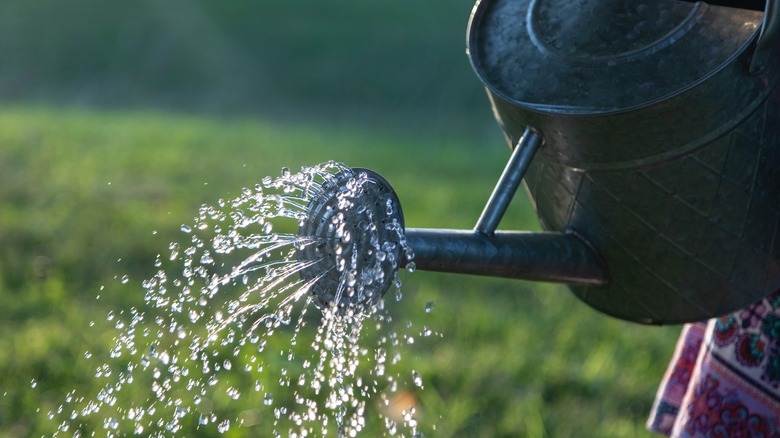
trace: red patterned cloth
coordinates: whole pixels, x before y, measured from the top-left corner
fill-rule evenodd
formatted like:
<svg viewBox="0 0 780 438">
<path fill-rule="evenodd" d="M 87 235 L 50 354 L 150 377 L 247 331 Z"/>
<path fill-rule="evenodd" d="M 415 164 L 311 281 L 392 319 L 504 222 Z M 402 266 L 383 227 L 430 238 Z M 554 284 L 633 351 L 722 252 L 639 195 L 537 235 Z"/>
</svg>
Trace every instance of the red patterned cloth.
<svg viewBox="0 0 780 438">
<path fill-rule="evenodd" d="M 650 430 L 674 437 L 780 437 L 780 290 L 761 301 L 742 310 L 704 323 L 689 324 L 684 326 L 672 360 L 660 387 L 647 425 Z"/>
</svg>

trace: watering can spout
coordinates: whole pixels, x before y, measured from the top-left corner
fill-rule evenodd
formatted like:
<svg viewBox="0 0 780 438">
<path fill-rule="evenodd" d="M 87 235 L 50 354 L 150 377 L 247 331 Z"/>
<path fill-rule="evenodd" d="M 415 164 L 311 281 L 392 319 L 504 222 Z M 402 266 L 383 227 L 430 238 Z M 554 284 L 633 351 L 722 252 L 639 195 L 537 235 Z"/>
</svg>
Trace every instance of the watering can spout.
<svg viewBox="0 0 780 438">
<path fill-rule="evenodd" d="M 522 232 L 518 231 L 496 232 L 490 235 L 470 230 L 422 229 L 406 229 L 406 241 L 414 253 L 414 261 L 417 269 L 432 271 L 481 275 L 537 281 L 545 281 L 584 285 L 600 286 L 608 283 L 607 272 L 601 259 L 587 241 L 573 232 Z"/>
</svg>

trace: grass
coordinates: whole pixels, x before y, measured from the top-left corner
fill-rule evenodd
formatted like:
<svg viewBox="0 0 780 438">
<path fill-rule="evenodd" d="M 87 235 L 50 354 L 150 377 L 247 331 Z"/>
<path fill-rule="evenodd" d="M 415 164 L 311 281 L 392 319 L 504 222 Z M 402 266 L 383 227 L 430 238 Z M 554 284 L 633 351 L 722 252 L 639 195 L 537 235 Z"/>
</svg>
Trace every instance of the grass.
<svg viewBox="0 0 780 438">
<path fill-rule="evenodd" d="M 38 436 L 53 431 L 45 413 L 57 409 L 68 391 L 97 392 L 94 364 L 83 352 L 105 353 L 113 339 L 105 315 L 141 305 L 143 292 L 138 283 L 154 273 L 154 258 L 180 237 L 180 224 L 191 222 L 201 204 L 232 196 L 285 166 L 296 168 L 332 159 L 376 170 L 388 179 L 400 196 L 408 227 L 469 228 L 474 223 L 508 155 L 483 92 L 464 55 L 465 26 L 472 0 L 383 1 L 375 0 L 218 1 L 192 0 L 109 2 L 98 0 L 9 0 L 0 6 L 0 255 L 0 437 Z M 404 353 L 403 367 L 421 371 L 426 389 L 417 393 L 426 436 L 501 437 L 647 436 L 642 426 L 676 339 L 677 328 L 641 327 L 602 316 L 579 302 L 562 286 L 421 272 L 404 276 L 404 299 L 391 307 L 398 322 L 431 327 L 442 335 L 420 339 Z M 229 436 L 265 436 L 271 413 L 247 396 L 233 407 L 259 421 L 252 427 L 230 429 Z M 528 199 L 518 194 L 501 228 L 533 229 L 537 227 Z M 375 436 L 380 428 L 372 413 L 367 436 Z M 429 301 L 437 305 L 429 314 L 423 310 Z M 202 428 L 182 435 L 205 434 Z M 128 286 L 118 279 L 128 274 Z"/>
<path fill-rule="evenodd" d="M 268 174 L 277 174 L 281 165 L 311 164 L 331 157 L 378 170 L 393 184 L 400 195 L 409 226 L 470 227 L 506 155 L 500 146 L 477 152 L 458 138 L 440 138 L 432 145 L 424 139 L 389 133 L 285 126 L 253 120 L 215 121 L 207 118 L 133 112 L 100 112 L 19 107 L 0 111 L 0 177 L 2 266 L 0 361 L 0 380 L 7 383 L 0 401 L 0 428 L 7 437 L 42 433 L 53 426 L 42 413 L 55 408 L 70 388 L 93 394 L 98 389 L 84 351 L 105 351 L 112 335 L 89 328 L 89 321 L 103 323 L 106 313 L 139 305 L 143 291 L 126 288 L 115 279 L 125 273 L 137 281 L 151 276 L 155 255 L 166 251 L 168 241 L 177 240 L 179 226 L 190 221 L 199 205 L 232 195 Z M 433 436 L 643 436 L 642 425 L 674 342 L 676 329 L 637 326 L 605 317 L 587 308 L 558 286 L 419 272 L 405 276 L 404 298 L 393 311 L 401 320 L 430 326 L 444 336 L 428 338 L 407 352 L 404 365 L 421 371 L 426 388 L 419 393 L 424 422 Z M 533 217 L 526 200 L 518 198 L 505 223 L 520 228 L 533 227 Z M 234 436 L 257 435 L 257 427 L 234 430 Z M 423 310 L 428 301 L 437 303 L 430 315 Z"/>
</svg>

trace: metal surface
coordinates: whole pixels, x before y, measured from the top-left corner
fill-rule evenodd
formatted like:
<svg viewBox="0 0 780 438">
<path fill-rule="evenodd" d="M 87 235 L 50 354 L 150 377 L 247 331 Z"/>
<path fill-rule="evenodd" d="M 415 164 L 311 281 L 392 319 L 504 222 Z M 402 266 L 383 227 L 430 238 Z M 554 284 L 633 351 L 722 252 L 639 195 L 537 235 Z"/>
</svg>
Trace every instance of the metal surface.
<svg viewBox="0 0 780 438">
<path fill-rule="evenodd" d="M 299 231 L 303 244 L 299 251 L 299 259 L 315 262 L 300 273 L 302 279 L 315 282 L 310 289 L 315 298 L 315 304 L 322 309 L 334 309 L 337 313 L 361 312 L 376 304 L 393 283 L 393 279 L 402 258 L 403 214 L 397 196 L 387 181 L 375 172 L 367 169 L 355 168 L 335 174 L 331 180 L 323 184 L 319 193 L 309 202 L 306 219 L 301 224 Z"/>
<path fill-rule="evenodd" d="M 574 293 L 592 307 L 623 319 L 645 323 L 675 323 L 702 320 L 744 307 L 780 287 L 780 93 L 776 85 L 780 76 L 780 53 L 776 39 L 776 1 L 768 1 L 767 13 L 664 0 L 586 0 L 575 2 L 560 0 L 483 0 L 476 4 L 468 30 L 468 49 L 473 68 L 486 86 L 497 120 L 512 145 L 532 126 L 545 140 L 526 172 L 525 181 L 544 229 L 555 231 L 573 230 L 596 249 L 609 270 L 608 286 L 572 286 Z M 762 68 L 751 71 L 754 51 L 761 59 Z"/>
<path fill-rule="evenodd" d="M 475 226 L 475 231 L 488 236 L 493 235 L 518 187 L 525 173 L 542 141 L 538 134 L 529 128 L 523 134 L 516 146 L 497 184 Z"/>
<path fill-rule="evenodd" d="M 757 74 L 762 72 L 766 66 L 771 60 L 773 50 L 778 50 L 778 39 L 780 39 L 778 32 L 778 27 L 780 27 L 780 9 L 777 4 L 777 0 L 768 0 L 766 1 L 764 18 L 753 56 L 751 60 L 750 69 L 751 73 Z"/>
<path fill-rule="evenodd" d="M 668 0 L 506 0 L 481 0 L 475 7 L 468 32 L 468 46 L 475 69 L 493 94 L 541 111 L 574 114 L 589 114 L 620 111 L 648 104 L 672 96 L 711 73 L 749 45 L 761 26 L 762 12 L 711 6 L 706 4 Z"/>
<path fill-rule="evenodd" d="M 489 236 L 470 230 L 406 229 L 406 238 L 415 255 L 414 261 L 418 269 L 433 271 L 493 276 L 538 281 L 562 282 L 573 284 L 600 286 L 608 283 L 607 274 L 599 257 L 583 239 L 572 233 L 497 232 Z"/>
<path fill-rule="evenodd" d="M 521 34 L 528 31 L 529 1 L 483 0 L 477 4 L 469 26 L 468 48 L 475 71 L 486 87 L 501 125 L 511 125 L 511 129 L 503 128 L 513 145 L 528 126 L 534 127 L 544 137 L 545 145 L 538 153 L 569 167 L 589 170 L 639 166 L 682 155 L 727 132 L 760 105 L 780 78 L 779 58 L 774 56 L 760 75 L 751 75 L 748 71 L 754 41 L 761 25 L 761 12 L 701 5 L 697 10 L 702 11 L 695 28 L 644 48 L 635 43 L 630 53 L 645 54 L 654 61 L 646 64 L 639 57 L 626 63 L 620 55 L 614 62 L 606 59 L 591 69 L 577 63 L 588 54 L 588 46 L 582 41 L 577 45 L 581 50 L 574 61 L 549 56 Z M 638 27 L 645 22 L 638 17 L 619 15 L 624 1 L 605 0 L 606 6 L 598 9 L 600 15 L 580 15 L 581 25 L 569 25 L 569 30 L 609 28 L 617 19 L 611 19 L 607 6 L 617 9 L 615 16 L 634 19 Z M 696 4 L 666 0 L 628 2 L 636 6 L 647 3 L 651 11 L 666 5 L 691 10 Z M 578 41 L 589 33 L 557 37 L 562 41 Z M 566 15 L 574 12 L 562 6 L 559 14 Z M 686 50 L 676 50 L 683 43 Z M 723 60 L 717 64 L 709 59 Z M 708 37 L 701 42 L 700 34 Z M 618 27 L 627 31 L 628 25 Z"/>
</svg>

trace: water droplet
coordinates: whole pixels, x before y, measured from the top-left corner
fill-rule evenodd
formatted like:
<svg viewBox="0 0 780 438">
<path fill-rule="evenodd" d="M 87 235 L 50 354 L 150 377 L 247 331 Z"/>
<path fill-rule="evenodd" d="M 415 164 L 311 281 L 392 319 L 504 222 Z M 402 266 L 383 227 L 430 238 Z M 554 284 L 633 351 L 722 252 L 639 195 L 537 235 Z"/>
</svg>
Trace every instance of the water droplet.
<svg viewBox="0 0 780 438">
<path fill-rule="evenodd" d="M 273 402 L 273 394 L 271 393 L 265 393 L 264 397 L 263 402 L 265 405 L 271 405 Z"/>
<path fill-rule="evenodd" d="M 118 428 L 119 424 L 118 420 L 112 417 L 109 417 L 104 423 L 104 428 L 106 429 L 110 429 L 115 430 Z"/>
<path fill-rule="evenodd" d="M 181 227 L 181 231 L 185 233 L 191 233 L 192 229 L 190 226 L 186 225 L 182 225 Z"/>
<path fill-rule="evenodd" d="M 434 301 L 427 301 L 425 305 L 425 312 L 428 313 L 432 312 L 436 305 Z"/>
<path fill-rule="evenodd" d="M 128 283 L 129 279 L 129 276 L 127 275 L 123 275 L 121 279 L 121 283 L 124 284 Z"/>
<path fill-rule="evenodd" d="M 412 371 L 412 376 L 414 385 L 422 389 L 423 387 L 423 383 L 422 378 L 419 372 L 415 370 Z"/>
<path fill-rule="evenodd" d="M 240 398 L 240 392 L 235 388 L 231 387 L 226 390 L 226 394 L 231 398 L 234 400 L 236 400 Z"/>
</svg>

